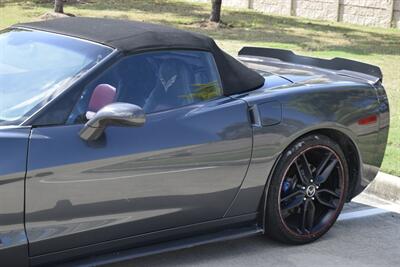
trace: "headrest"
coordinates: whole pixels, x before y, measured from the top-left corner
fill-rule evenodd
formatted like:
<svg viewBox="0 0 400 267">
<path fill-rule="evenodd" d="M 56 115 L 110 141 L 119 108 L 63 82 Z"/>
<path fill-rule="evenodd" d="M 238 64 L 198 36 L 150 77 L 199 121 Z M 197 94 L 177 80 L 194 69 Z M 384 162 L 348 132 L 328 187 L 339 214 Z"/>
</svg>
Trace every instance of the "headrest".
<svg viewBox="0 0 400 267">
<path fill-rule="evenodd" d="M 94 90 L 91 97 L 88 108 L 88 111 L 96 113 L 97 112 L 102 108 L 105 106 L 114 102 L 116 97 L 117 92 L 116 88 L 108 84 L 99 84 Z"/>
<path fill-rule="evenodd" d="M 162 84 L 165 91 L 166 92 L 172 87 L 176 84 L 178 84 L 178 86 L 181 86 L 178 81 L 179 80 L 181 81 L 186 78 L 185 76 L 186 72 L 184 63 L 181 62 L 176 60 L 167 60 L 161 64 L 159 70 L 159 78 Z"/>
</svg>

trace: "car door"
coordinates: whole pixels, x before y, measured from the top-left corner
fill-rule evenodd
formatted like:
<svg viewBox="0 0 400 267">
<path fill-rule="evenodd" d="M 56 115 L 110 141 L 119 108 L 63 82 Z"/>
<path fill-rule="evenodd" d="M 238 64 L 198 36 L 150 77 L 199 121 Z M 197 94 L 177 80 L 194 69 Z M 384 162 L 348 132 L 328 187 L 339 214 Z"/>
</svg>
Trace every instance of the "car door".
<svg viewBox="0 0 400 267">
<path fill-rule="evenodd" d="M 251 157 L 252 131 L 248 121 L 247 106 L 244 101 L 222 96 L 218 74 L 211 53 L 196 51 L 164 51 L 141 54 L 124 58 L 87 85 L 65 125 L 33 128 L 31 136 L 26 187 L 26 228 L 32 256 L 88 245 L 100 242 L 198 223 L 222 218 L 234 199 L 243 180 Z M 99 88 L 115 89 L 115 101 L 132 103 L 143 107 L 147 114 L 146 123 L 141 127 L 108 127 L 98 140 L 87 142 L 78 137 L 86 116 L 99 110 L 102 104 L 107 103 L 107 97 L 93 100 Z"/>
<path fill-rule="evenodd" d="M 30 129 L 29 127 L 9 126 L 0 126 L 0 146 L 1 150 L 0 159 L 0 247 L 0 258 L 2 266 L 27 266 L 28 262 L 28 249 L 24 226 L 24 184 L 26 165 L 26 159 Z"/>
</svg>

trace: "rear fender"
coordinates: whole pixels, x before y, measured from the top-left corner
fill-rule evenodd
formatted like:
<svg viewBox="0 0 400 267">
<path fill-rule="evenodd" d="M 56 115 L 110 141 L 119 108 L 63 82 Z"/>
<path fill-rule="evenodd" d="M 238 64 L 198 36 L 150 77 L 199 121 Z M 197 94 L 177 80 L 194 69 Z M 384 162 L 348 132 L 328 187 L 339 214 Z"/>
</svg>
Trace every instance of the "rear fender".
<svg viewBox="0 0 400 267">
<path fill-rule="evenodd" d="M 366 125 L 359 125 L 357 121 L 373 114 L 379 114 L 379 104 L 375 90 L 370 84 L 353 82 L 328 83 L 322 79 L 312 84 L 295 84 L 272 89 L 262 88 L 246 94 L 235 96 L 246 101 L 251 109 L 266 103 L 280 103 L 282 107 L 282 120 L 277 124 L 253 125 L 253 149 L 251 163 L 245 179 L 236 199 L 226 216 L 232 216 L 259 211 L 268 180 L 281 153 L 293 142 L 300 137 L 313 132 L 325 129 L 338 132 L 348 137 L 356 148 L 360 164 L 358 166 L 360 174 L 356 182 L 357 191 L 350 198 L 362 191 L 375 177 L 379 169 L 384 152 L 376 150 L 375 145 L 378 139 L 379 128 L 377 123 Z"/>
</svg>

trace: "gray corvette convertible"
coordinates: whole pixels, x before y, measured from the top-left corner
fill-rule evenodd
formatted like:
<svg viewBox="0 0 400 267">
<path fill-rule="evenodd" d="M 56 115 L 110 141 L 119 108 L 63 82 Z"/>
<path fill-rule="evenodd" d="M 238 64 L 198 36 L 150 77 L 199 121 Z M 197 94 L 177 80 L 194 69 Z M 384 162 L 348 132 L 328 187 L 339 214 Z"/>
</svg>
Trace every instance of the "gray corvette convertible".
<svg viewBox="0 0 400 267">
<path fill-rule="evenodd" d="M 84 18 L 68 18 L 16 25 L 0 32 L 0 266 L 26 266 L 63 264 L 80 265 L 101 265 L 145 255 L 255 234 L 265 234 L 276 240 L 292 244 L 302 244 L 314 241 L 324 235 L 335 222 L 345 203 L 360 193 L 375 178 L 383 159 L 389 128 L 389 105 L 382 83 L 382 73 L 378 67 L 340 58 L 328 60 L 299 56 L 289 51 L 264 48 L 244 47 L 236 59 L 222 51 L 211 38 L 198 34 L 146 23 Z"/>
</svg>

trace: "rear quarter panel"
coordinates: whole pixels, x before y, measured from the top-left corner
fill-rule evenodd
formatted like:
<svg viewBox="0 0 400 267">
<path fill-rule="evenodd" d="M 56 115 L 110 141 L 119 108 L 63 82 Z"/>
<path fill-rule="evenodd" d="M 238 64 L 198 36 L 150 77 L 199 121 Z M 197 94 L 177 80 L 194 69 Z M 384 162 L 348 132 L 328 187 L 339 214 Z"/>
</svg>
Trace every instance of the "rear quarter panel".
<svg viewBox="0 0 400 267">
<path fill-rule="evenodd" d="M 251 106 L 272 102 L 282 104 L 282 121 L 278 124 L 253 128 L 254 138 L 252 160 L 245 180 L 237 197 L 228 214 L 230 216 L 259 210 L 260 202 L 264 193 L 265 186 L 281 153 L 296 139 L 315 130 L 326 129 L 338 131 L 348 136 L 357 148 L 360 160 L 360 174 L 357 178 L 354 194 L 358 194 L 375 178 L 382 161 L 386 144 L 388 124 L 381 119 L 376 123 L 362 126 L 358 124 L 358 120 L 374 114 L 378 115 L 387 112 L 389 108 L 378 101 L 377 90 L 370 84 L 356 81 L 349 78 L 342 81 L 336 81 L 327 77 L 320 77 L 301 83 L 286 85 L 269 89 L 265 87 L 248 93 L 236 96 L 245 100 Z"/>
</svg>

